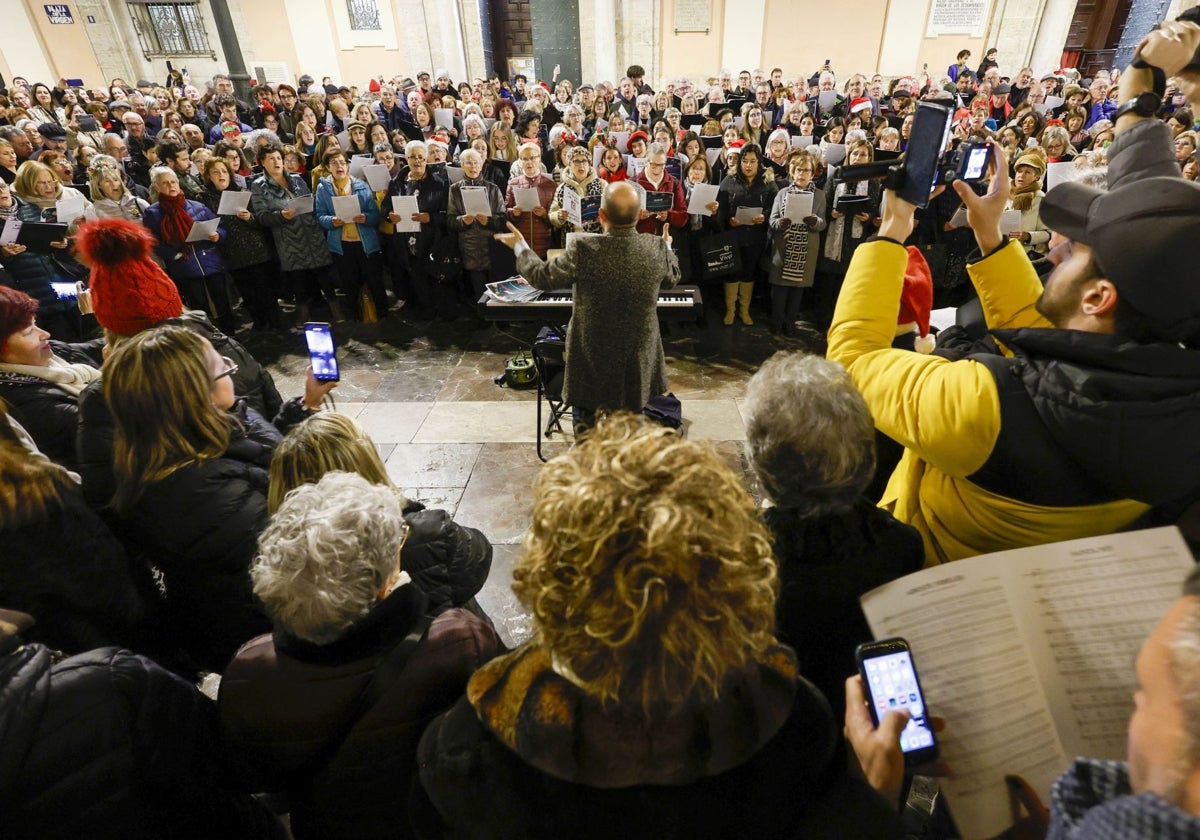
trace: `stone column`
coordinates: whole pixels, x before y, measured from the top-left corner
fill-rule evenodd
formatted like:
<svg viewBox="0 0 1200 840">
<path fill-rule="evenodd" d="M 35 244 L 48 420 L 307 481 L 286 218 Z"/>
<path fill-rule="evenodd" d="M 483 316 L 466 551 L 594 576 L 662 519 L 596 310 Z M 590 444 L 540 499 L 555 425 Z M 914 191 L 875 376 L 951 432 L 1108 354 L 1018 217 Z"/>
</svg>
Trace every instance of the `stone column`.
<svg viewBox="0 0 1200 840">
<path fill-rule="evenodd" d="M 734 80 L 736 85 L 736 75 L 743 69 L 752 70 L 759 66 L 761 62 L 766 6 L 766 0 L 738 0 L 738 2 L 726 2 L 724 9 L 723 41 L 720 67 L 729 69 L 734 75 Z"/>
<path fill-rule="evenodd" d="M 1030 64 L 1037 76 L 1060 68 L 1063 49 L 1074 13 L 1076 4 L 1073 0 L 1046 0 L 1041 22 L 1036 32 L 1031 52 Z"/>
</svg>

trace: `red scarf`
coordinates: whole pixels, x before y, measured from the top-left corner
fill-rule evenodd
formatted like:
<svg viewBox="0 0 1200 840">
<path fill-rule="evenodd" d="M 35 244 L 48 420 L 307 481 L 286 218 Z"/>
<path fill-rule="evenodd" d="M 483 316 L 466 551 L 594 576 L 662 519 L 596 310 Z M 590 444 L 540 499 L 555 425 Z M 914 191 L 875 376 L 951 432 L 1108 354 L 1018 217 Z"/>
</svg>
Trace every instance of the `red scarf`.
<svg viewBox="0 0 1200 840">
<path fill-rule="evenodd" d="M 173 197 L 165 195 L 158 196 L 158 202 L 164 211 L 161 228 L 164 241 L 172 247 L 182 248 L 193 225 L 193 218 L 187 213 L 185 205 L 186 197 L 182 192 Z"/>
</svg>

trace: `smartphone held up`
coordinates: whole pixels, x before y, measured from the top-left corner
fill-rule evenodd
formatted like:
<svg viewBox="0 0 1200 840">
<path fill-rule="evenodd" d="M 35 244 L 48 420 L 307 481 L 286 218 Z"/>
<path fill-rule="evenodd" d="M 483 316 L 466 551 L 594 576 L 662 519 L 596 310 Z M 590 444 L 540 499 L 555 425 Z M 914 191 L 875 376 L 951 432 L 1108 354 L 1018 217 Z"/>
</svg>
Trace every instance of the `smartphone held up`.
<svg viewBox="0 0 1200 840">
<path fill-rule="evenodd" d="M 891 711 L 906 711 L 911 717 L 900 736 L 900 744 L 907 766 L 917 766 L 935 761 L 939 756 L 939 749 L 909 646 L 905 640 L 897 638 L 858 645 L 856 657 L 864 685 L 871 714 L 876 726 Z"/>
<path fill-rule="evenodd" d="M 334 341 L 329 323 L 319 322 L 307 322 L 304 328 L 305 337 L 314 378 L 319 382 L 336 382 L 340 380 L 340 374 Z"/>
</svg>

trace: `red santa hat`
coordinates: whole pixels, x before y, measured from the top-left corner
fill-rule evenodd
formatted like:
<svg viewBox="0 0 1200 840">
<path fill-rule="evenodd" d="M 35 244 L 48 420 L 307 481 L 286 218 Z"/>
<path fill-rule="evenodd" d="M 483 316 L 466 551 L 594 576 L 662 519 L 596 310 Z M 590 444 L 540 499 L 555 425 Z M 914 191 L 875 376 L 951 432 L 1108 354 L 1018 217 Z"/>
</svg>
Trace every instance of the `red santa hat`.
<svg viewBox="0 0 1200 840">
<path fill-rule="evenodd" d="M 369 83 L 368 87 L 369 91 L 374 92 L 379 92 L 381 88 L 380 82 L 376 78 L 372 78 Z"/>
<path fill-rule="evenodd" d="M 930 335 L 930 315 L 933 303 L 933 282 L 931 270 L 920 249 L 914 246 L 907 246 L 908 257 L 903 284 L 897 321 L 897 336 L 911 331 L 914 326 L 918 335 L 915 344 L 916 351 L 927 354 L 932 352 L 935 346 L 934 337 Z"/>
<path fill-rule="evenodd" d="M 858 97 L 851 100 L 849 108 L 849 114 L 855 114 L 865 110 L 872 110 L 872 104 L 870 99 L 866 97 Z"/>
<path fill-rule="evenodd" d="M 79 258 L 91 268 L 90 281 L 94 313 L 101 326 L 123 336 L 132 336 L 163 321 L 181 315 L 184 307 L 176 285 L 150 257 L 155 241 L 152 233 L 142 225 L 122 219 L 103 219 L 84 223 L 79 229 L 76 245 Z"/>
</svg>

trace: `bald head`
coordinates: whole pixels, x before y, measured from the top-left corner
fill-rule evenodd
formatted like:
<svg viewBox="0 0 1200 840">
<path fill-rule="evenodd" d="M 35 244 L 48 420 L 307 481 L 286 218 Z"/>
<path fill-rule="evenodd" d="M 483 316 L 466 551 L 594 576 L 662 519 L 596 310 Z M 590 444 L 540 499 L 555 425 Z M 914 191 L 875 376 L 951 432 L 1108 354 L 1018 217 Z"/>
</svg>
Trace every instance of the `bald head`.
<svg viewBox="0 0 1200 840">
<path fill-rule="evenodd" d="M 630 183 L 622 181 L 609 184 L 604 193 L 600 209 L 601 219 L 608 228 L 630 228 L 637 224 L 641 207 L 641 197 L 637 188 Z"/>
</svg>

